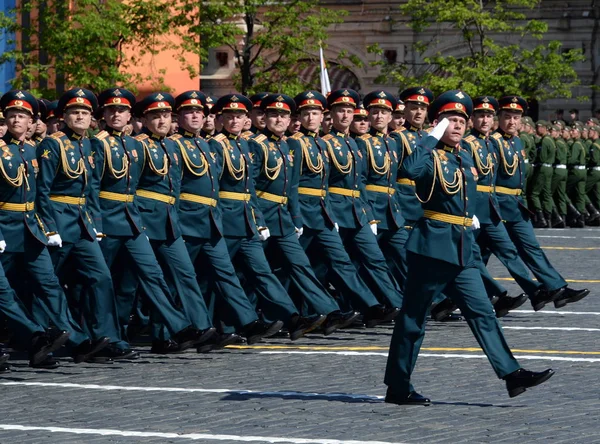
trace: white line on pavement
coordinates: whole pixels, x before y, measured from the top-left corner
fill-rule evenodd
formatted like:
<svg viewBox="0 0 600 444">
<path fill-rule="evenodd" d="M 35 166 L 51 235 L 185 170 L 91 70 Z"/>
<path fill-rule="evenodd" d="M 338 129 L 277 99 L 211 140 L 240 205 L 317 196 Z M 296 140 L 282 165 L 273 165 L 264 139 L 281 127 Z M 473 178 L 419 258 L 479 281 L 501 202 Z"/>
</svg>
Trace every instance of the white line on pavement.
<svg viewBox="0 0 600 444">
<path fill-rule="evenodd" d="M 251 442 L 282 443 L 305 444 L 395 444 L 391 442 L 355 440 L 342 440 L 322 438 L 311 439 L 303 438 L 279 437 L 255 436 L 226 435 L 202 433 L 169 433 L 153 432 L 131 431 L 108 429 L 71 428 L 59 427 L 46 427 L 28 426 L 9 424 L 0 424 L 0 430 L 23 431 L 42 431 L 56 433 L 65 433 L 83 435 L 118 436 L 127 437 L 142 437 L 172 439 L 181 439 L 203 441 L 228 441 Z"/>
<path fill-rule="evenodd" d="M 380 356 L 387 357 L 388 353 L 386 352 L 366 352 L 344 351 L 261 351 L 260 354 L 330 354 L 348 356 Z M 577 362 L 589 362 L 591 363 L 600 362 L 600 358 L 578 358 L 554 356 L 543 355 L 525 355 L 515 354 L 516 359 L 531 360 L 562 361 Z M 419 353 L 419 357 L 451 358 L 464 359 L 487 359 L 486 355 L 478 354 L 469 354 Z"/>
<path fill-rule="evenodd" d="M 593 328 L 571 327 L 531 327 L 511 326 L 507 326 L 503 325 L 502 328 L 506 330 L 506 329 L 519 330 L 534 330 L 557 331 L 582 331 L 593 332 L 600 331 L 600 328 Z"/>
<path fill-rule="evenodd" d="M 220 389 L 187 388 L 179 387 L 147 387 L 125 386 L 90 384 L 62 383 L 58 383 L 27 381 L 8 381 L 4 382 L 0 382 L 0 385 L 9 386 L 57 387 L 64 388 L 85 389 L 111 391 L 132 391 L 163 392 L 207 393 L 236 394 L 240 395 L 249 394 L 267 396 L 294 397 L 344 399 L 349 399 L 369 401 L 378 401 L 383 399 L 383 397 L 342 393 L 314 393 L 287 391 L 262 391 L 242 390 Z"/>
<path fill-rule="evenodd" d="M 516 313 L 531 314 L 535 313 L 537 315 L 596 315 L 596 316 L 600 315 L 600 312 L 587 312 L 565 311 L 539 311 L 537 312 L 533 310 L 511 310 L 510 314 Z"/>
</svg>

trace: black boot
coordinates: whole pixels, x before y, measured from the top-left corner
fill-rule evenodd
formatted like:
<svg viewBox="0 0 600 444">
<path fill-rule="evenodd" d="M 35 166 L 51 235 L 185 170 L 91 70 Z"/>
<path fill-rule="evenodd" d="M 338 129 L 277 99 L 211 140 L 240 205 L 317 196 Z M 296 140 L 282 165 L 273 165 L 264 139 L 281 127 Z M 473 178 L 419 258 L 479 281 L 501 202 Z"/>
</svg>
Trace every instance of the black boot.
<svg viewBox="0 0 600 444">
<path fill-rule="evenodd" d="M 567 203 L 567 225 L 572 228 L 583 228 L 584 225 L 583 216 L 571 203 Z"/>
<path fill-rule="evenodd" d="M 598 220 L 600 220 L 600 212 L 595 208 L 593 204 L 589 203 L 585 206 L 588 212 L 588 217 L 586 217 L 585 222 L 586 225 L 591 225 Z"/>
<path fill-rule="evenodd" d="M 561 216 L 556 209 L 553 209 L 553 211 L 551 217 L 551 227 L 554 228 L 565 228 L 566 226 L 564 219 Z"/>
<path fill-rule="evenodd" d="M 534 228 L 547 228 L 548 224 L 546 220 L 542 211 L 536 211 L 535 216 L 535 220 L 534 225 L 533 223 Z"/>
</svg>

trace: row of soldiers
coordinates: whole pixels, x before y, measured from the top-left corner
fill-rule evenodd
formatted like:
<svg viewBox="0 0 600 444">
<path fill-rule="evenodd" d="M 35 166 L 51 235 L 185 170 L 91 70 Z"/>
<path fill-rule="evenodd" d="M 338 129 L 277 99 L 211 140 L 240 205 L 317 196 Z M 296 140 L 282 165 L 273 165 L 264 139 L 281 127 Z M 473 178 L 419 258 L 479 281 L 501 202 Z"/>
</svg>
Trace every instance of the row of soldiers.
<svg viewBox="0 0 600 444">
<path fill-rule="evenodd" d="M 423 218 L 441 218 L 421 205 L 434 190 L 419 191 L 414 181 L 398 172 L 427 133 L 422 129 L 434 94 L 420 86 L 401 92 L 405 122 L 393 118 L 400 102 L 386 91 L 373 91 L 361 99 L 353 89 L 339 89 L 326 96 L 311 90 L 292 98 L 282 94 L 261 94 L 251 99 L 232 93 L 214 100 L 199 91 L 188 91 L 175 98 L 164 92 L 152 93 L 139 102 L 126 88 L 112 88 L 97 95 L 80 87 L 68 91 L 54 104 L 42 103 L 25 91 L 10 91 L 0 101 L 8 129 L 1 142 L 0 220 L 0 258 L 5 276 L 0 276 L 0 306 L 18 340 L 30 350 L 30 366 L 52 368 L 59 364 L 51 354 L 64 346 L 75 362 L 107 362 L 138 357 L 129 344 L 141 319 L 140 305 L 147 306 L 153 353 L 175 353 L 193 347 L 202 352 L 243 341 L 249 344 L 283 332 L 293 341 L 314 330 L 326 335 L 360 321 L 368 328 L 393 320 L 400 311 L 408 274 L 410 238 Z M 499 318 L 529 299 L 536 311 L 553 302 L 557 308 L 584 298 L 590 291 L 571 289 L 545 257 L 530 226 L 531 215 L 520 195 L 525 183 L 524 149 L 501 145 L 503 125 L 490 136 L 494 114 L 504 106 L 525 111 L 526 103 L 513 95 L 498 102 L 489 96 L 476 99 L 472 131 L 468 138 L 479 176 L 477 243 L 473 247 L 486 292 Z M 504 263 L 526 293 L 515 299 L 489 275 L 484 265 L 492 252 Z M 437 298 L 431 316 L 445 320 L 455 309 L 455 294 Z M 441 261 L 453 255 L 443 234 L 431 247 Z M 370 129 L 365 134 L 350 133 L 358 113 L 368 118 Z M 101 117 L 101 130 L 88 137 L 93 116 Z M 506 182 L 519 180 L 519 187 L 498 183 L 506 169 Z M 449 193 L 457 192 L 455 182 L 443 185 Z M 509 210 L 498 204 L 509 195 Z M 298 115 L 299 124 L 292 126 L 292 114 Z M 442 160 L 439 174 L 448 170 Z M 528 267 L 538 280 L 530 280 Z"/>
</svg>

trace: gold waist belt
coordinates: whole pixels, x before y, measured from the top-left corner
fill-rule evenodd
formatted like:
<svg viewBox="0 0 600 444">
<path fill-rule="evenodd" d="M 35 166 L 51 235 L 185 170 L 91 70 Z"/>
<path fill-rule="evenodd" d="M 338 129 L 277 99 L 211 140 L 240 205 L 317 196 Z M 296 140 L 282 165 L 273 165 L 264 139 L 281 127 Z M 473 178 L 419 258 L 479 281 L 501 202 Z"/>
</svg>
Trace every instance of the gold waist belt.
<svg viewBox="0 0 600 444">
<path fill-rule="evenodd" d="M 520 189 L 514 189 L 498 186 L 496 186 L 495 189 L 497 193 L 502 194 L 513 195 L 518 196 L 522 194 L 522 190 Z"/>
<path fill-rule="evenodd" d="M 413 180 L 405 178 L 401 178 L 396 180 L 396 182 L 401 185 L 406 185 L 415 186 L 415 182 Z"/>
<path fill-rule="evenodd" d="M 391 187 L 382 186 L 374 185 L 366 185 L 366 190 L 375 192 L 384 193 L 392 195 L 396 192 L 395 188 Z"/>
<path fill-rule="evenodd" d="M 170 205 L 174 205 L 176 201 L 175 197 L 154 192 L 146 190 L 140 189 L 136 191 L 136 195 L 146 198 L 159 201 Z"/>
<path fill-rule="evenodd" d="M 17 203 L 0 202 L 0 210 L 6 211 L 21 212 L 25 212 L 33 210 L 35 207 L 35 202 Z"/>
<path fill-rule="evenodd" d="M 50 198 L 52 201 L 66 204 L 79 205 L 85 205 L 86 203 L 86 198 L 84 197 L 61 196 L 58 195 L 51 195 Z"/>
<path fill-rule="evenodd" d="M 333 194 L 343 195 L 349 197 L 357 198 L 360 197 L 360 191 L 358 190 L 352 190 L 343 188 L 335 187 L 329 187 L 329 192 Z"/>
<path fill-rule="evenodd" d="M 257 191 L 256 193 L 258 198 L 259 198 L 270 201 L 276 203 L 285 205 L 288 201 L 288 197 L 284 196 L 280 196 L 275 194 L 269 193 L 265 191 Z"/>
<path fill-rule="evenodd" d="M 326 195 L 326 190 L 322 189 L 318 189 L 305 187 L 299 187 L 298 189 L 298 193 L 302 195 L 307 195 L 321 197 L 325 197 Z"/>
<path fill-rule="evenodd" d="M 451 215 L 434 211 L 428 210 L 424 210 L 424 217 L 430 219 L 434 220 L 448 223 L 458 225 L 469 227 L 471 226 L 473 222 L 471 218 L 464 217 Z"/>
<path fill-rule="evenodd" d="M 181 193 L 180 196 L 180 200 L 203 204 L 208 206 L 215 207 L 217 206 L 217 200 L 215 199 L 193 194 L 185 193 Z"/>
<path fill-rule="evenodd" d="M 219 198 L 226 199 L 234 200 L 238 200 L 242 201 L 249 202 L 251 198 L 251 195 L 246 193 L 241 193 L 224 191 L 220 191 L 219 194 Z"/>
<path fill-rule="evenodd" d="M 123 194 L 105 191 L 100 191 L 98 196 L 102 199 L 121 202 L 125 202 L 130 203 L 134 201 L 134 195 L 128 194 Z"/>
</svg>

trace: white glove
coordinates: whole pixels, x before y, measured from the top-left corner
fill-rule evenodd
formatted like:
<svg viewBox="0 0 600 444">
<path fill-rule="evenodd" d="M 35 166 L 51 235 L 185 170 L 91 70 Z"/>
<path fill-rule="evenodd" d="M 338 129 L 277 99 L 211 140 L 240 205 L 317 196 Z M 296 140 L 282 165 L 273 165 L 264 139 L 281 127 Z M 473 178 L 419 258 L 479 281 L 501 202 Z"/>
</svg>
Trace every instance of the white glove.
<svg viewBox="0 0 600 444">
<path fill-rule="evenodd" d="M 371 230 L 375 236 L 376 234 L 377 236 L 377 224 L 375 223 L 371 224 L 370 225 Z"/>
<path fill-rule="evenodd" d="M 338 232 L 339 232 L 339 226 L 337 222 L 335 222 L 334 225 L 335 230 Z"/>
<path fill-rule="evenodd" d="M 298 238 L 300 238 L 302 236 L 303 232 L 303 227 L 299 228 L 296 228 L 296 233 Z"/>
<path fill-rule="evenodd" d="M 439 122 L 429 134 L 429 136 L 433 137 L 439 141 L 443 136 L 445 132 L 449 125 L 449 121 L 446 117 Z"/>
<path fill-rule="evenodd" d="M 3 240 L 1 240 L 0 243 L 0 253 L 3 253 L 5 250 L 7 245 L 5 241 Z"/>
<path fill-rule="evenodd" d="M 98 232 L 96 228 L 93 228 L 94 232 L 96 236 L 97 241 L 100 242 L 102 240 L 103 236 L 104 235 L 100 232 Z"/>
<path fill-rule="evenodd" d="M 62 239 L 60 235 L 58 234 L 55 234 L 48 236 L 48 246 L 51 246 L 62 247 Z"/>
<path fill-rule="evenodd" d="M 265 229 L 260 230 L 258 234 L 260 240 L 262 241 L 266 241 L 270 236 L 270 232 L 268 228 L 263 228 Z"/>
<path fill-rule="evenodd" d="M 480 223 L 476 215 L 473 215 L 472 220 L 472 229 L 475 230 L 479 229 L 480 227 Z"/>
</svg>

